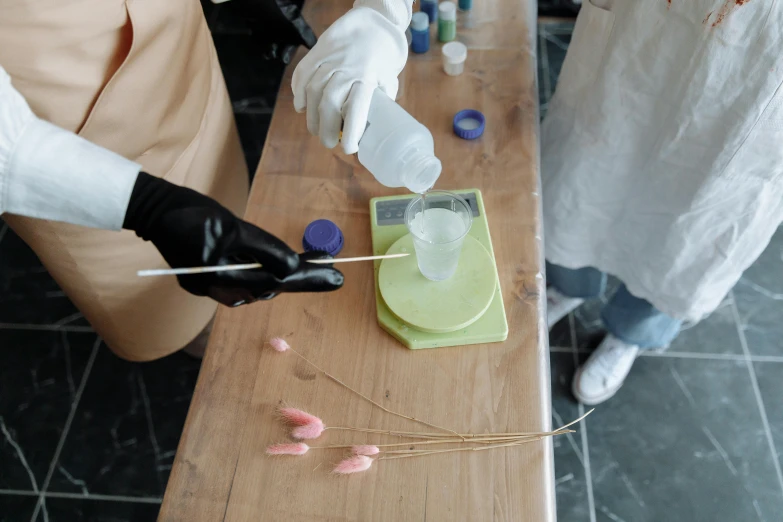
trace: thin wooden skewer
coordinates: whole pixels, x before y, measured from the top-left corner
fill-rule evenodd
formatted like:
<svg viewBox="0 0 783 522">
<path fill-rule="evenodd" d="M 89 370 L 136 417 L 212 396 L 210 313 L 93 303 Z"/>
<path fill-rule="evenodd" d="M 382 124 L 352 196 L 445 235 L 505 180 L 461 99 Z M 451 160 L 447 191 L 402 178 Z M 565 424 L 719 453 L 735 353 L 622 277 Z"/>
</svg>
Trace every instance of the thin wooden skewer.
<svg viewBox="0 0 783 522">
<path fill-rule="evenodd" d="M 168 269 L 155 269 L 141 270 L 137 272 L 137 276 L 142 277 L 170 275 L 197 274 L 201 273 L 218 272 L 236 270 L 244 270 L 261 268 L 263 264 L 257 263 L 250 263 L 248 264 L 224 265 Z"/>
<path fill-rule="evenodd" d="M 245 270 L 261 268 L 263 265 L 258 263 L 194 267 L 170 269 L 155 269 L 141 270 L 136 273 L 140 277 L 158 276 L 169 275 L 178 275 L 219 272 L 237 270 Z M 307 260 L 308 263 L 315 264 L 329 264 L 386 259 L 399 258 L 409 256 L 409 253 L 399 253 L 397 254 L 392 254 L 373 256 L 367 256 L 348 258 L 324 259 L 317 259 Z"/>
<path fill-rule="evenodd" d="M 316 264 L 327 264 L 374 260 L 389 259 L 400 258 L 409 256 L 411 253 L 400 253 L 396 254 L 391 254 L 372 256 L 367 256 L 348 258 L 320 259 L 316 259 L 308 260 L 309 263 Z"/>
</svg>

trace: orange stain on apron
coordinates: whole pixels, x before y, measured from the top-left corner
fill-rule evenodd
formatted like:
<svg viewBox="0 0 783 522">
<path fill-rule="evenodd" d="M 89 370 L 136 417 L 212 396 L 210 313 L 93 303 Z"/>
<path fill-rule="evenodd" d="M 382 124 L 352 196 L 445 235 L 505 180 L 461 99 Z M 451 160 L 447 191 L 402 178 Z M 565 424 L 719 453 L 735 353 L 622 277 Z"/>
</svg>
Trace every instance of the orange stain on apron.
<svg viewBox="0 0 783 522">
<path fill-rule="evenodd" d="M 716 27 L 722 23 L 728 15 L 732 13 L 736 9 L 748 3 L 751 0 L 726 0 L 718 11 L 715 19 L 711 27 Z M 714 11 L 711 11 L 704 20 L 702 24 L 706 25 L 710 20 Z"/>
</svg>

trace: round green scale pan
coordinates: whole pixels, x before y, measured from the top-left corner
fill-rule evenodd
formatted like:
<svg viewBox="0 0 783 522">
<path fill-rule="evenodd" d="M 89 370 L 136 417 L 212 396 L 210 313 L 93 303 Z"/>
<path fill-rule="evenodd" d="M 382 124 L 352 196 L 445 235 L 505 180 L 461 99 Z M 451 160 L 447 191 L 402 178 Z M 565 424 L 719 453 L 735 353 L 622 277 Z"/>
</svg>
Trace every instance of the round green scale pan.
<svg viewBox="0 0 783 522">
<path fill-rule="evenodd" d="M 413 254 L 404 258 L 388 259 L 381 262 L 379 273 L 379 287 L 383 300 L 395 316 L 411 327 L 427 333 L 448 333 L 464 328 L 478 320 L 489 308 L 496 290 L 497 280 L 491 255 L 476 239 L 469 235 L 465 239 L 457 271 L 450 279 L 437 282 L 426 279 L 418 269 L 412 237 L 408 233 L 395 242 L 386 253 L 391 254 L 407 252 Z"/>
</svg>

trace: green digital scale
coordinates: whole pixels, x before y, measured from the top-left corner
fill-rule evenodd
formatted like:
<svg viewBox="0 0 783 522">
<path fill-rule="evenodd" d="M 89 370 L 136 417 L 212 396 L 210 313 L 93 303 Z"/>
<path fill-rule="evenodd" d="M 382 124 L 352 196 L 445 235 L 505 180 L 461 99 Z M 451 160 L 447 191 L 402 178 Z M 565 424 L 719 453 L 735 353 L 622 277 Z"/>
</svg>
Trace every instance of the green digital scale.
<svg viewBox="0 0 783 522">
<path fill-rule="evenodd" d="M 372 244 L 375 255 L 402 253 L 411 253 L 406 257 L 375 261 L 376 304 L 378 321 L 381 327 L 407 347 L 413 349 L 430 348 L 500 342 L 507 339 L 508 327 L 483 200 L 479 189 L 455 191 L 467 201 L 473 213 L 473 224 L 465 240 L 456 274 L 445 281 L 436 282 L 425 278 L 419 271 L 412 239 L 404 222 L 404 211 L 416 195 L 410 195 L 373 198 L 370 203 Z"/>
</svg>

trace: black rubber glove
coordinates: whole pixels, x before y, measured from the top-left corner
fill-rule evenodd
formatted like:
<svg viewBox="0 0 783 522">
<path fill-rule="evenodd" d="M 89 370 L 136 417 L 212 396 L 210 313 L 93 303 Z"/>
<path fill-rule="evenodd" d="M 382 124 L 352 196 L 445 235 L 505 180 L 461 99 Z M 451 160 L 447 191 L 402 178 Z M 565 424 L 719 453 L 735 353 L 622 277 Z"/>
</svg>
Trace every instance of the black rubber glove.
<svg viewBox="0 0 783 522">
<path fill-rule="evenodd" d="M 308 264 L 307 259 L 330 258 L 326 253 L 315 253 L 298 255 L 282 241 L 251 224 L 236 217 L 227 209 L 211 198 L 194 191 L 141 172 L 134 186 L 122 228 L 134 230 L 138 236 L 153 243 L 172 268 L 259 262 L 264 266 L 260 269 L 231 271 L 177 276 L 180 286 L 192 294 L 209 297 L 225 305 L 236 306 L 262 299 L 269 299 L 283 292 L 320 292 L 340 289 L 344 280 L 343 275 L 329 265 Z"/>
</svg>

